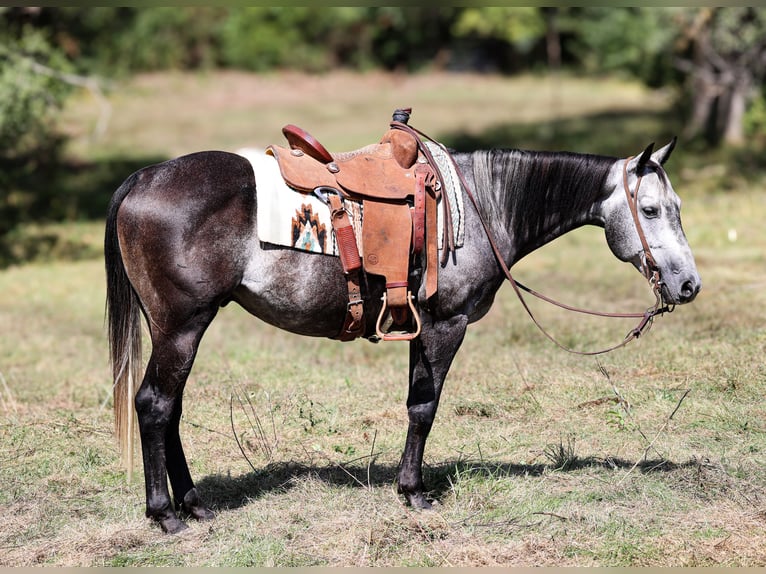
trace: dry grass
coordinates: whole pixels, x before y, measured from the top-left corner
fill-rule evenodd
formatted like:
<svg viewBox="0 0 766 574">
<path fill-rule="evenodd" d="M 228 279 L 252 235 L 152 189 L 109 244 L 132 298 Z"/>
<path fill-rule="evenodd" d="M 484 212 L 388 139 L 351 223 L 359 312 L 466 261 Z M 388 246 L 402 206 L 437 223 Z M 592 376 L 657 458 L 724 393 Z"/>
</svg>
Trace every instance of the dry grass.
<svg viewBox="0 0 766 574">
<path fill-rule="evenodd" d="M 684 200 L 684 223 L 705 284 L 697 302 L 659 320 L 645 338 L 599 360 L 568 355 L 552 346 L 529 323 L 509 288 L 503 288 L 491 313 L 471 328 L 451 372 L 426 454 L 426 480 L 439 504 L 435 512 L 415 512 L 404 506 L 393 485 L 406 428 L 406 348 L 394 344 L 342 343 L 296 337 L 262 324 L 234 306 L 225 307 L 206 335 L 186 393 L 182 430 L 193 476 L 218 515 L 212 523 L 193 523 L 186 536 L 167 537 L 143 517 L 143 480 L 125 484 L 112 435 L 106 345 L 103 328 L 104 279 L 100 259 L 24 265 L 0 273 L 0 566 L 449 566 L 750 566 L 766 564 L 766 502 L 763 350 L 766 342 L 766 239 L 761 228 L 766 209 L 759 187 L 741 182 L 730 193 L 716 193 L 709 175 L 688 170 L 673 179 Z M 142 78 L 115 94 L 112 130 L 99 153 L 179 153 L 192 149 L 269 143 L 283 123 L 317 124 L 334 147 L 350 147 L 379 132 L 392 105 L 414 105 L 416 125 L 430 132 L 455 130 L 464 117 L 482 117 L 477 134 L 497 123 L 531 122 L 547 116 L 544 106 L 536 118 L 502 101 L 547 85 L 544 80 L 473 78 L 471 88 L 454 94 L 467 78 L 382 76 L 314 78 L 229 76 Z M 541 249 L 516 267 L 520 279 L 568 302 L 619 309 L 643 307 L 652 299 L 638 274 L 611 258 L 600 230 L 583 229 Z M 564 342 L 592 348 L 621 338 L 629 326 L 580 318 L 534 303 L 540 317 Z M 612 83 L 593 91 L 590 112 L 611 109 L 608 93 L 621 107 L 633 93 L 638 107 L 657 104 L 656 96 Z M 302 78 L 327 99 L 332 80 L 358 87 L 330 107 L 311 104 L 296 91 Z M 241 118 L 279 97 L 276 111 L 263 115 L 257 141 Z M 86 134 L 87 101 L 69 111 L 70 129 Z M 333 122 L 347 109 L 361 114 L 355 133 L 346 133 Z M 73 226 L 73 233 L 98 246 L 101 223 Z M 586 82 L 566 83 L 565 94 L 585 93 Z M 72 151 L 96 153 L 84 139 L 76 141 Z M 141 109 L 149 129 L 134 129 Z M 219 88 L 232 98 L 230 111 Z"/>
</svg>

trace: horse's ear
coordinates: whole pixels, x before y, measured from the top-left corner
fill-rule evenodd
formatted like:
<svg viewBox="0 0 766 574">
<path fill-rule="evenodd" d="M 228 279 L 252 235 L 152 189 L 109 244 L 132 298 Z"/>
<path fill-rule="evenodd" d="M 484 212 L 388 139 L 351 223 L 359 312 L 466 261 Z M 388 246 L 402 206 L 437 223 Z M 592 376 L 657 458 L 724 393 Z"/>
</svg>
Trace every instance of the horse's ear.
<svg viewBox="0 0 766 574">
<path fill-rule="evenodd" d="M 639 173 L 643 171 L 643 169 L 652 158 L 652 153 L 654 146 L 654 142 L 648 145 L 639 158 L 637 162 L 636 168 L 636 172 Z"/>
<path fill-rule="evenodd" d="M 665 146 L 661 148 L 652 154 L 652 160 L 661 165 L 663 165 L 668 159 L 675 146 L 678 138 L 674 136 L 671 142 Z"/>
</svg>

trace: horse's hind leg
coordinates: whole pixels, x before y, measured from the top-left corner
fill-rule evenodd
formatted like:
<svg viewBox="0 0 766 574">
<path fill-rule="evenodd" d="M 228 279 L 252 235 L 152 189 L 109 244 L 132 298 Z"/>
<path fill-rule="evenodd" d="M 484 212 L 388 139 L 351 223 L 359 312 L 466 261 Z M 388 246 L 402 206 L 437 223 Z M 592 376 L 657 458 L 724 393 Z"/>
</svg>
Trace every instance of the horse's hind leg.
<svg viewBox="0 0 766 574">
<path fill-rule="evenodd" d="M 202 336 L 215 314 L 213 311 L 188 322 L 171 333 L 162 333 L 156 328 L 152 330 L 152 353 L 147 366 L 145 377 L 135 399 L 141 438 L 146 490 L 146 515 L 158 522 L 164 531 L 175 534 L 187 527 L 177 516 L 168 490 L 168 477 L 171 483 L 175 500 L 186 511 L 198 519 L 212 518 L 212 514 L 200 501 L 193 483 L 182 448 L 179 433 L 179 425 L 182 409 L 182 394 Z"/>
<path fill-rule="evenodd" d="M 448 320 L 433 323 L 425 322 L 420 336 L 410 342 L 410 384 L 407 402 L 409 422 L 407 437 L 398 476 L 398 490 L 414 508 L 428 509 L 432 506 L 425 498 L 422 474 L 422 466 L 425 444 L 435 417 L 444 381 L 453 359 L 463 340 L 468 320 L 463 316 L 457 316 Z"/>
<path fill-rule="evenodd" d="M 166 450 L 168 475 L 170 480 L 176 506 L 198 520 L 208 520 L 214 518 L 214 513 L 207 508 L 201 500 L 194 485 L 188 466 L 180 439 L 179 427 L 182 410 L 182 397 L 179 393 L 168 428 L 166 436 Z"/>
</svg>

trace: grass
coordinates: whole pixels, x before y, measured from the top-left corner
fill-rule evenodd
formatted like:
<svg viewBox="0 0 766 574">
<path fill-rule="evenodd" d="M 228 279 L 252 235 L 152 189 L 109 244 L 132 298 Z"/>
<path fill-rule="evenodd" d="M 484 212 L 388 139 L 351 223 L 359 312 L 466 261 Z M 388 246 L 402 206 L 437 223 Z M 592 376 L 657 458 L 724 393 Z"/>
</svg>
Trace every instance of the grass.
<svg viewBox="0 0 766 574">
<path fill-rule="evenodd" d="M 764 344 L 766 340 L 766 243 L 762 181 L 740 177 L 722 187 L 737 167 L 724 159 L 715 170 L 681 145 L 670 162 L 672 180 L 684 200 L 683 221 L 705 285 L 696 302 L 658 319 L 650 332 L 624 349 L 596 359 L 569 355 L 553 346 L 531 326 L 508 285 L 502 288 L 490 314 L 471 328 L 454 364 L 426 452 L 425 478 L 438 504 L 436 512 L 415 512 L 404 506 L 393 485 L 406 430 L 406 348 L 397 344 L 341 343 L 292 336 L 255 320 L 233 305 L 224 308 L 205 336 L 186 394 L 182 432 L 196 485 L 218 513 L 214 523 L 194 523 L 185 537 L 167 537 L 143 517 L 144 497 L 141 470 L 129 485 L 119 467 L 112 431 L 109 373 L 103 323 L 104 281 L 100 249 L 103 225 L 97 221 L 23 227 L 16 233 L 32 260 L 0 272 L 0 566 L 533 566 L 764 566 L 766 434 Z M 550 105 L 526 106 L 520 94 L 550 94 L 547 79 L 443 76 L 224 76 L 143 77 L 114 93 L 111 129 L 99 144 L 87 140 L 93 111 L 85 98 L 68 109 L 65 127 L 74 135 L 68 154 L 99 167 L 213 147 L 230 148 L 274 142 L 283 123 L 301 124 L 332 148 L 347 149 L 378 137 L 393 106 L 413 105 L 413 124 L 436 136 L 491 145 L 557 145 L 580 151 L 632 153 L 671 130 L 664 98 L 629 84 L 562 78 L 557 121 L 550 122 Z M 617 310 L 639 309 L 652 302 L 648 289 L 637 273 L 612 258 L 598 229 L 581 229 L 532 254 L 514 269 L 520 280 L 568 302 Z M 584 349 L 620 340 L 631 324 L 583 318 L 531 301 L 538 316 L 562 340 Z M 598 126 L 592 139 L 581 139 L 585 125 Z M 314 99 L 297 88 L 307 81 Z M 338 99 L 323 106 L 338 85 Z M 347 110 L 356 121 L 339 123 Z"/>
</svg>

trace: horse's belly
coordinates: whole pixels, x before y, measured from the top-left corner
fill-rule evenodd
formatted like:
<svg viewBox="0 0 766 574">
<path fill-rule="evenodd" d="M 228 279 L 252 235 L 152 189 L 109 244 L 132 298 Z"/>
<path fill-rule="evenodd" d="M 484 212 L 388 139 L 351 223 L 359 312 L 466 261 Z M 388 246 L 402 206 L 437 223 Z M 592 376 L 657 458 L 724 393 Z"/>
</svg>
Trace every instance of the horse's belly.
<svg viewBox="0 0 766 574">
<path fill-rule="evenodd" d="M 240 285 L 234 294 L 234 300 L 253 315 L 279 328 L 299 334 L 314 336 L 333 337 L 340 331 L 346 314 L 347 296 L 347 285 L 336 258 L 286 249 L 260 250 L 250 261 Z"/>
</svg>

